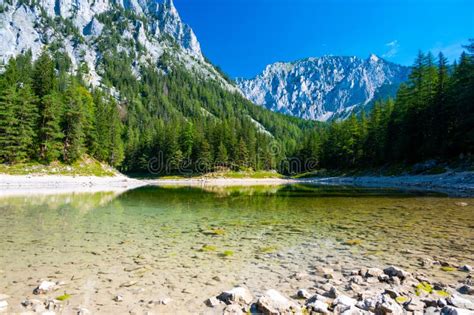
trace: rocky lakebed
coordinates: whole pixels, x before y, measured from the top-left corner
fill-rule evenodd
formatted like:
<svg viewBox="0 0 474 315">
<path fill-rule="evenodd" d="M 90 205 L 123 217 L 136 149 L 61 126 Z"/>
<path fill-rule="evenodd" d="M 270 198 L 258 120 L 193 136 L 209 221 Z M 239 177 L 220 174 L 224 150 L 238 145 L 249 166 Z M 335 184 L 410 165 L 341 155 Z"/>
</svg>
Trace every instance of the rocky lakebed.
<svg viewBox="0 0 474 315">
<path fill-rule="evenodd" d="M 0 208 L 0 312 L 6 314 L 332 314 L 474 314 L 474 284 L 472 279 L 474 258 L 474 200 L 469 198 L 452 198 L 441 195 L 404 193 L 382 190 L 290 185 L 282 187 L 199 188 L 143 187 L 121 193 L 113 192 L 79 193 L 38 196 L 9 196 L 1 199 Z"/>
</svg>

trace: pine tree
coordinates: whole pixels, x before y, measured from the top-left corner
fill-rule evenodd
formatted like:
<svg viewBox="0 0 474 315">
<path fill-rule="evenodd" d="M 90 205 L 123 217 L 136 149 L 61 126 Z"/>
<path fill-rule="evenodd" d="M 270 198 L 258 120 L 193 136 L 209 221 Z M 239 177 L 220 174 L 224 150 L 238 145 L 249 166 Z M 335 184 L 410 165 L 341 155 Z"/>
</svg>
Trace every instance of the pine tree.
<svg viewBox="0 0 474 315">
<path fill-rule="evenodd" d="M 65 139 L 64 140 L 64 151 L 63 158 L 65 162 L 72 163 L 81 157 L 85 150 L 84 146 L 85 140 L 85 115 L 80 92 L 75 84 L 71 84 L 67 89 L 65 93 L 65 103 L 64 126 Z"/>
<path fill-rule="evenodd" d="M 5 163 L 10 163 L 15 160 L 17 139 L 18 135 L 18 118 L 16 115 L 16 107 L 18 96 L 15 86 L 11 86 L 0 90 L 0 162 Z"/>
<path fill-rule="evenodd" d="M 63 146 L 62 142 L 64 135 L 61 129 L 61 124 L 63 109 L 62 99 L 59 94 L 53 92 L 52 94 L 44 95 L 42 99 L 42 106 L 39 136 L 40 146 L 40 157 L 42 161 L 49 162 L 53 161 L 61 157 Z"/>
<path fill-rule="evenodd" d="M 43 51 L 39 58 L 35 61 L 34 65 L 33 78 L 34 76 L 33 87 L 35 93 L 40 99 L 52 92 L 55 86 L 55 72 L 53 60 L 52 60 L 47 52 Z"/>
</svg>

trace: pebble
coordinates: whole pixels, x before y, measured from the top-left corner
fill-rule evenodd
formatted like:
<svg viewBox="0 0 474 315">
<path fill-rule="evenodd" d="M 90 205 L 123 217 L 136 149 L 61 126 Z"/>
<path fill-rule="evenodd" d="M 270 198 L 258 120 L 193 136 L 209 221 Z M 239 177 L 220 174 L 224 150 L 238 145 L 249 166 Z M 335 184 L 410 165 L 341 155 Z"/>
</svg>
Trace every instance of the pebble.
<svg viewBox="0 0 474 315">
<path fill-rule="evenodd" d="M 55 282 L 49 281 L 42 281 L 38 286 L 38 287 L 33 290 L 33 294 L 37 295 L 40 294 L 45 294 L 55 289 L 56 289 L 57 286 Z"/>
<path fill-rule="evenodd" d="M 378 268 L 369 268 L 366 273 L 365 276 L 368 277 L 374 277 L 378 278 L 380 276 L 385 272 Z"/>
<path fill-rule="evenodd" d="M 465 309 L 455 308 L 457 307 L 445 306 L 441 311 L 441 315 L 473 315 L 474 313 L 474 312 Z"/>
<path fill-rule="evenodd" d="M 258 299 L 257 304 L 257 309 L 261 312 L 265 314 L 283 314 L 298 313 L 302 310 L 299 305 L 293 301 L 290 300 L 284 296 L 279 292 L 273 289 L 271 289 L 266 291 L 264 295 Z"/>
<path fill-rule="evenodd" d="M 322 301 L 318 300 L 314 300 L 316 301 L 309 303 L 306 305 L 307 309 L 311 310 L 317 313 L 328 314 L 329 314 L 328 305 Z"/>
<path fill-rule="evenodd" d="M 227 304 L 237 303 L 242 304 L 248 304 L 253 300 L 253 296 L 247 288 L 241 286 L 239 287 L 234 287 L 233 289 L 226 291 L 222 292 L 217 298 Z"/>
<path fill-rule="evenodd" d="M 210 307 L 215 307 L 221 303 L 221 301 L 215 297 L 210 297 L 212 298 L 207 299 L 205 302 L 206 305 Z"/>
<path fill-rule="evenodd" d="M 458 308 L 473 310 L 474 310 L 474 303 L 467 299 L 459 296 L 459 295 L 454 294 L 447 298 L 448 305 L 449 304 Z"/>
<path fill-rule="evenodd" d="M 468 272 L 472 272 L 473 268 L 469 265 L 466 265 L 459 267 L 460 272 L 461 271 Z"/>
<path fill-rule="evenodd" d="M 474 288 L 468 285 L 464 285 L 457 289 L 457 290 L 459 293 L 467 295 L 474 295 Z"/>
<path fill-rule="evenodd" d="M 241 307 L 237 304 L 230 304 L 232 305 L 227 305 L 224 309 L 223 314 L 226 315 L 240 315 L 244 314 Z"/>
<path fill-rule="evenodd" d="M 384 273 L 391 277 L 399 277 L 397 278 L 403 279 L 407 278 L 410 274 L 402 269 L 394 266 L 390 266 L 390 267 L 384 269 Z"/>
<path fill-rule="evenodd" d="M 116 302 L 122 302 L 123 300 L 123 296 L 121 295 L 117 295 L 112 299 Z"/>
<path fill-rule="evenodd" d="M 301 299 L 308 299 L 312 296 L 311 295 L 308 291 L 304 289 L 301 289 L 297 291 L 297 297 Z"/>
</svg>

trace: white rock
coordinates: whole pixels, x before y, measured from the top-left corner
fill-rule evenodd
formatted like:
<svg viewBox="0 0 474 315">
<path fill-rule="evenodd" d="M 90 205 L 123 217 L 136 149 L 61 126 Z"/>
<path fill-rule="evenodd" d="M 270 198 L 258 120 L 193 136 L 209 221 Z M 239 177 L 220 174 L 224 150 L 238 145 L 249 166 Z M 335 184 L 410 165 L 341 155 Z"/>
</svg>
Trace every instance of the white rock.
<svg viewBox="0 0 474 315">
<path fill-rule="evenodd" d="M 306 306 L 307 308 L 312 310 L 315 312 L 325 314 L 329 314 L 328 305 L 322 301 L 320 300 L 314 300 L 316 301 L 307 304 Z"/>
<path fill-rule="evenodd" d="M 341 305 L 348 306 L 348 307 L 356 305 L 357 302 L 358 301 L 345 295 L 339 295 L 333 302 L 334 305 Z"/>
<path fill-rule="evenodd" d="M 474 310 L 474 303 L 468 299 L 462 297 L 456 294 L 452 294 L 451 296 L 447 298 L 447 300 L 448 304 L 452 305 L 458 308 L 465 309 Z"/>
<path fill-rule="evenodd" d="M 297 297 L 300 298 L 304 299 L 308 299 L 312 296 L 311 295 L 308 291 L 304 289 L 301 289 L 297 291 Z"/>
<path fill-rule="evenodd" d="M 459 270 L 462 271 L 466 272 L 470 272 L 474 269 L 471 266 L 466 264 L 466 265 L 459 267 Z"/>
<path fill-rule="evenodd" d="M 235 303 L 244 304 L 248 304 L 252 302 L 253 298 L 252 294 L 250 292 L 247 288 L 243 287 L 235 287 L 229 291 L 225 291 L 220 294 L 217 298 L 227 304 Z"/>
<path fill-rule="evenodd" d="M 382 270 L 378 268 L 369 268 L 366 273 L 366 277 L 376 277 L 376 278 L 380 276 L 384 273 L 383 270 Z"/>
<path fill-rule="evenodd" d="M 273 289 L 271 289 L 265 292 L 264 296 L 260 297 L 257 302 L 257 309 L 265 314 L 277 314 L 294 312 L 298 312 L 301 310 L 300 306 L 296 303 L 290 300 L 284 296 L 279 292 Z"/>
<path fill-rule="evenodd" d="M 55 290 L 57 287 L 56 283 L 51 281 L 42 281 L 38 287 L 32 292 L 35 294 L 44 294 L 51 291 Z"/>
<path fill-rule="evenodd" d="M 117 295 L 112 299 L 116 302 L 122 302 L 123 300 L 123 296 L 121 295 Z"/>
<path fill-rule="evenodd" d="M 1 300 L 0 303 L 0 310 L 6 309 L 8 306 L 8 302 L 4 300 Z"/>
</svg>

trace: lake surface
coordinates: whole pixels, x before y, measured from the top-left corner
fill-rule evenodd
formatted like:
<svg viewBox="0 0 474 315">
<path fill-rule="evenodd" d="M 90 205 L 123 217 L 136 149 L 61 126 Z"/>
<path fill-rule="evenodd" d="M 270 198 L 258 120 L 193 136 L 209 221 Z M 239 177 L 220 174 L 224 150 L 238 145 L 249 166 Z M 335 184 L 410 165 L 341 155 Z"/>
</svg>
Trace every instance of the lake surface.
<svg viewBox="0 0 474 315">
<path fill-rule="evenodd" d="M 455 283 L 466 275 L 458 271 L 446 272 L 437 267 L 420 269 L 420 259 L 440 260 L 459 265 L 474 265 L 474 199 L 456 199 L 434 194 L 409 193 L 390 190 L 293 185 L 278 187 L 210 187 L 204 188 L 144 187 L 122 193 L 80 193 L 74 194 L 0 197 L 0 294 L 9 294 L 9 311 L 22 311 L 20 302 L 26 298 L 39 298 L 31 293 L 41 280 L 64 281 L 59 290 L 46 296 L 54 297 L 67 293 L 72 297 L 63 303 L 65 312 L 72 313 L 80 306 L 93 312 L 112 313 L 155 311 L 162 312 L 196 312 L 207 311 L 204 300 L 238 284 L 245 284 L 257 295 L 273 287 L 290 297 L 299 288 L 312 288 L 311 280 L 292 277 L 295 273 L 309 273 L 316 266 L 329 266 L 337 270 L 394 265 L 446 282 Z M 171 298 L 169 305 L 158 305 L 157 300 Z M 123 302 L 112 301 L 116 294 L 124 295 Z"/>
</svg>

